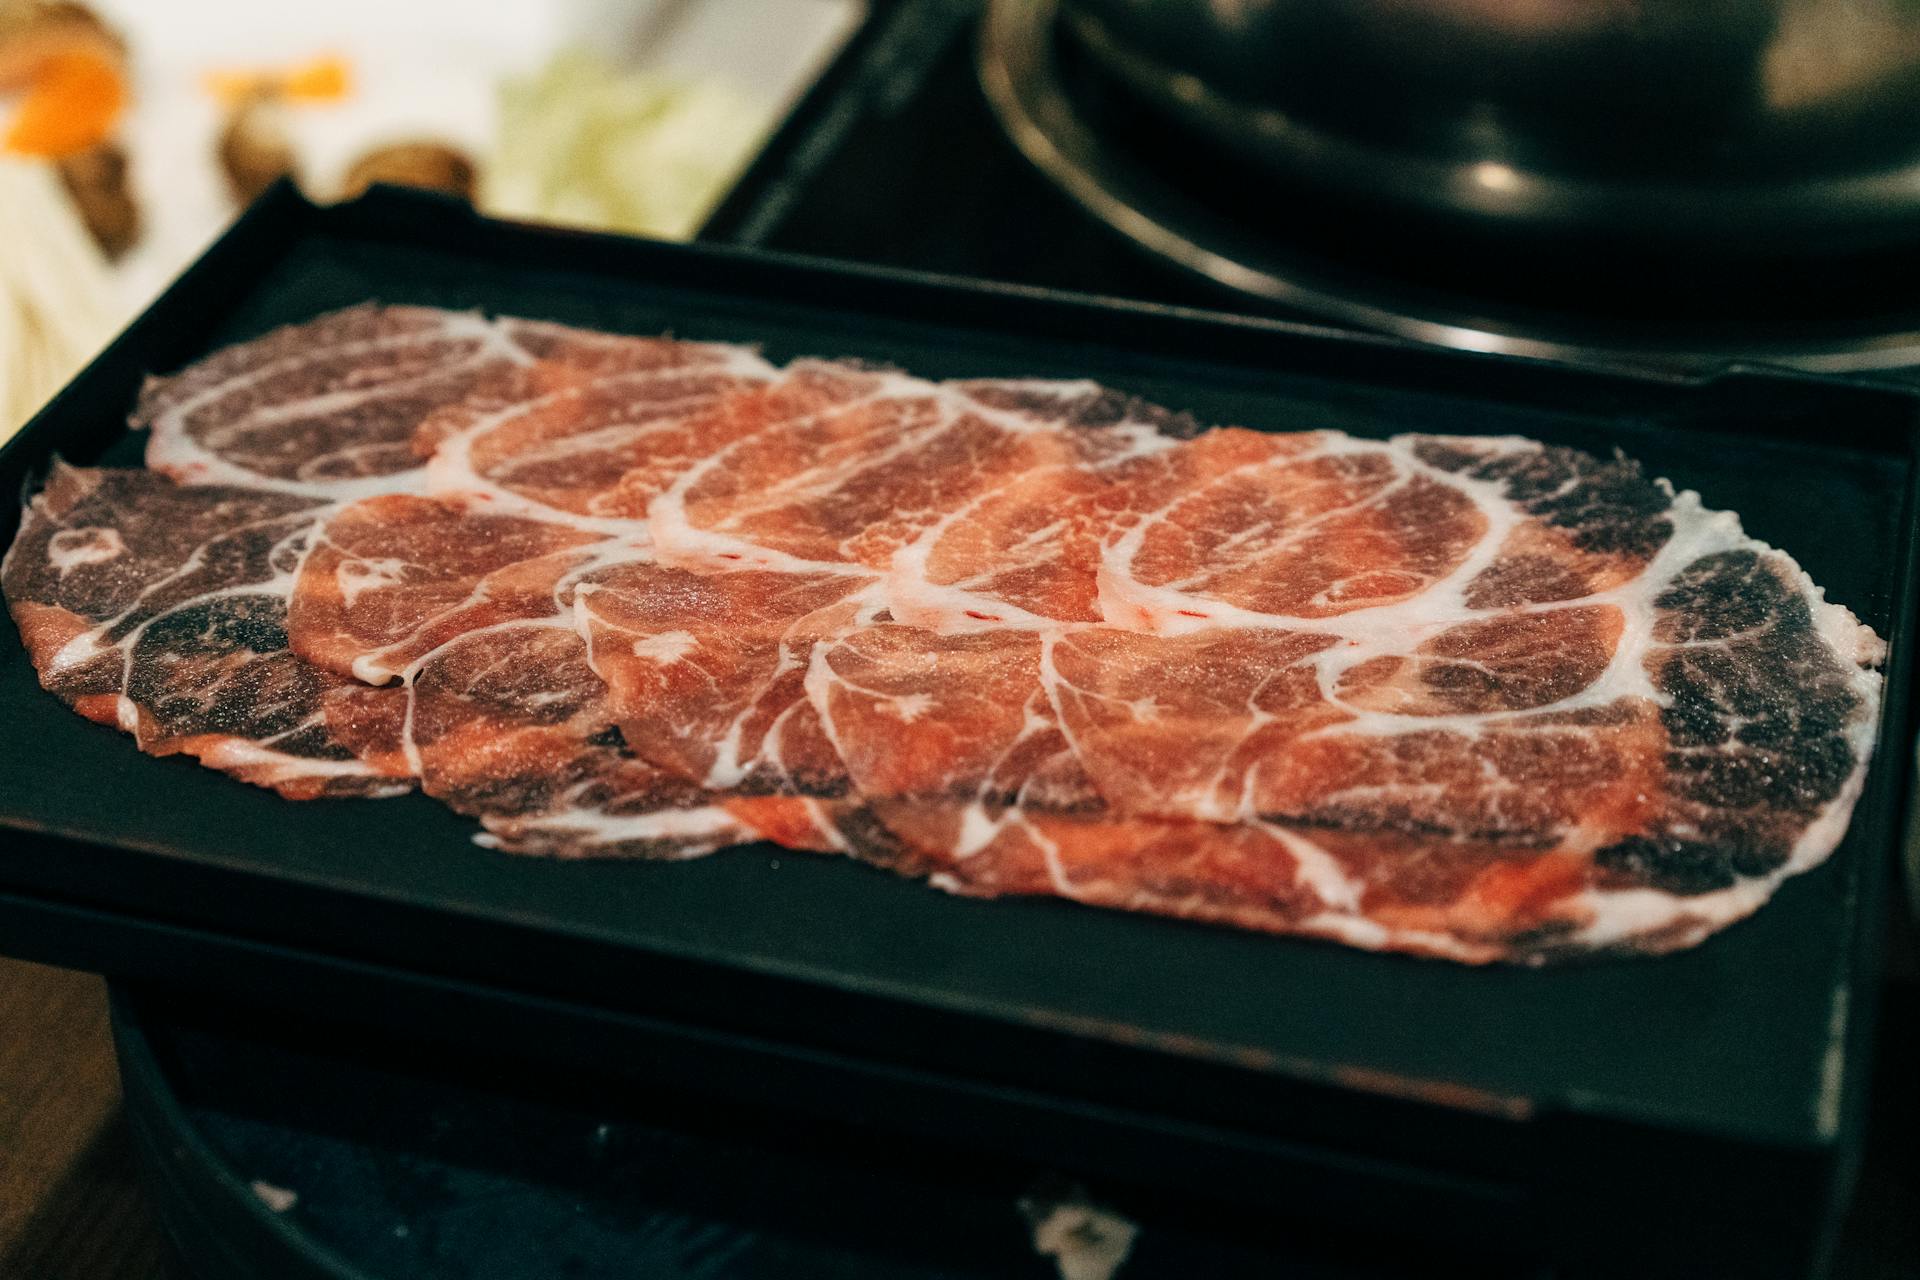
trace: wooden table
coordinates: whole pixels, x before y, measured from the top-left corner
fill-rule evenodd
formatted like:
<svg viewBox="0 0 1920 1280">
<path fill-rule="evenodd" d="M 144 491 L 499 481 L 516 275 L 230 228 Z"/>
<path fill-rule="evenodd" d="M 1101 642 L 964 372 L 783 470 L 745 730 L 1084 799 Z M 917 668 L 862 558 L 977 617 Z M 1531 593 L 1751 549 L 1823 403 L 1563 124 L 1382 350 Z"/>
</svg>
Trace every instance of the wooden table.
<svg viewBox="0 0 1920 1280">
<path fill-rule="evenodd" d="M 104 982 L 95 977 L 0 959 L 0 1280 L 191 1280 L 169 1258 L 164 1236 L 138 1183 L 107 1028 Z M 1920 1280 L 1920 1088 L 1920 984 L 1903 984 L 1895 991 L 1883 1029 L 1875 1086 L 1873 1140 L 1833 1280 Z"/>
<path fill-rule="evenodd" d="M 8 1280 L 185 1280 L 168 1261 L 164 1236 L 137 1181 L 130 1138 L 120 1110 L 118 1080 L 108 1034 L 104 983 L 96 977 L 0 959 L 0 1276 Z"/>
</svg>

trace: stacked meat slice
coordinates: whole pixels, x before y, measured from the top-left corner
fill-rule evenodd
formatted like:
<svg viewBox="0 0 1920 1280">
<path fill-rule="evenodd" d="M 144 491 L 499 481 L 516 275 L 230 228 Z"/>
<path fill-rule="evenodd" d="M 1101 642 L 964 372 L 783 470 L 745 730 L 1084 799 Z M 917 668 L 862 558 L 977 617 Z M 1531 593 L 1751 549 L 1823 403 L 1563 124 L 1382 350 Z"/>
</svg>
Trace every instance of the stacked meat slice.
<svg viewBox="0 0 1920 1280">
<path fill-rule="evenodd" d="M 420 789 L 483 821 L 491 844 L 524 853 L 687 856 L 753 838 L 873 861 L 968 895 L 1035 894 L 1472 961 L 1683 947 L 1758 907 L 1785 877 L 1821 862 L 1842 834 L 1874 741 L 1881 643 L 1783 556 L 1634 466 L 1522 440 L 1213 429 L 1086 382 L 929 382 L 889 370 L 810 360 L 775 369 L 744 349 L 417 309 L 368 306 L 232 348 L 145 393 L 151 472 L 60 471 L 35 504 L 6 565 L 5 587 L 44 683 L 84 713 L 292 796 Z"/>
<path fill-rule="evenodd" d="M 622 750 L 603 710 L 604 689 L 583 664 L 584 646 L 548 612 L 496 609 L 488 643 L 445 644 L 406 685 L 297 657 L 288 632 L 297 584 L 312 561 L 329 555 L 328 523 L 426 499 L 428 468 L 414 437 L 458 407 L 479 417 L 598 380 L 625 378 L 637 403 L 712 402 L 725 390 L 772 372 L 738 349 L 604 335 L 544 324 L 414 308 L 358 307 L 230 349 L 144 391 L 135 422 L 151 428 L 148 472 L 61 470 L 30 508 L 3 572 L 7 596 L 44 684 L 92 717 L 130 729 L 155 754 L 181 752 L 295 798 L 344 793 L 394 794 L 413 785 L 482 820 L 497 844 L 522 852 L 697 854 L 755 835 L 694 788 Z M 339 586 L 350 600 L 402 566 L 358 560 L 343 570 Z M 579 451 L 602 461 L 619 450 L 623 423 L 611 422 Z M 472 546 L 480 564 L 535 559 L 532 546 Z M 231 621 L 243 601 L 246 626 Z"/>
</svg>

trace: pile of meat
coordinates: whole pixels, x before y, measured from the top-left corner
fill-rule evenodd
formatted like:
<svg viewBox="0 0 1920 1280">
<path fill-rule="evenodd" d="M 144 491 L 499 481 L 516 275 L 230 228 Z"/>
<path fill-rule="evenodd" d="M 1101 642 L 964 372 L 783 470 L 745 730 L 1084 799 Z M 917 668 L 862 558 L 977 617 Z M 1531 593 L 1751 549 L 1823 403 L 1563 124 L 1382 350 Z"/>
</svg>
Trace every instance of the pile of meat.
<svg viewBox="0 0 1920 1280">
<path fill-rule="evenodd" d="M 1033 894 L 1476 962 L 1682 947 L 1757 908 L 1784 878 L 1824 860 L 1844 830 L 1874 738 L 1882 644 L 1787 558 L 1635 465 L 1518 439 L 1214 429 L 1087 382 L 922 380 L 888 369 L 806 359 L 776 369 L 747 349 L 417 308 L 364 306 L 275 332 L 149 384 L 137 405 L 150 470 L 55 469 L 5 563 L 4 590 L 44 685 L 84 715 L 292 798 L 425 793 L 480 821 L 492 848 L 558 856 L 688 857 L 751 839 L 858 858 L 966 895 Z"/>
</svg>

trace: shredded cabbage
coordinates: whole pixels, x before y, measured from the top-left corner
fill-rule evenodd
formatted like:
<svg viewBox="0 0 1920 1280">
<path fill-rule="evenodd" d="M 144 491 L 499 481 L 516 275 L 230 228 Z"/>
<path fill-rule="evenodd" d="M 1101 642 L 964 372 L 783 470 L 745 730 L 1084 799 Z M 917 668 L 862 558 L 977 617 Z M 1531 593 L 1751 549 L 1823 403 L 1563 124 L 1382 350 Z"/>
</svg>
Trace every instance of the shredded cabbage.
<svg viewBox="0 0 1920 1280">
<path fill-rule="evenodd" d="M 561 52 L 536 74 L 508 81 L 501 89 L 496 151 L 482 178 L 480 206 L 494 214 L 674 239 L 691 238 L 761 142 L 765 113 L 721 82 L 681 79 L 655 71 L 620 71 L 588 52 Z"/>
</svg>

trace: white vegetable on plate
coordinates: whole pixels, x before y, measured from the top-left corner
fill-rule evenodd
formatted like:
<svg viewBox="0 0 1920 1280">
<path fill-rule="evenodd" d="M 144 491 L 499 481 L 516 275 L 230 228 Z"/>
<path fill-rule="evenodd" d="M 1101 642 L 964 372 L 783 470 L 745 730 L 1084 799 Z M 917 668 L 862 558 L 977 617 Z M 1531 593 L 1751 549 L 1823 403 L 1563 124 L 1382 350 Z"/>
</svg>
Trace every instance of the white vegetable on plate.
<svg viewBox="0 0 1920 1280">
<path fill-rule="evenodd" d="M 585 51 L 559 54 L 537 74 L 509 81 L 501 92 L 500 132 L 490 163 L 482 166 L 481 208 L 502 215 L 675 239 L 690 237 L 756 151 L 768 127 L 766 110 L 714 77 L 691 78 L 652 70 L 622 70 Z"/>
</svg>

